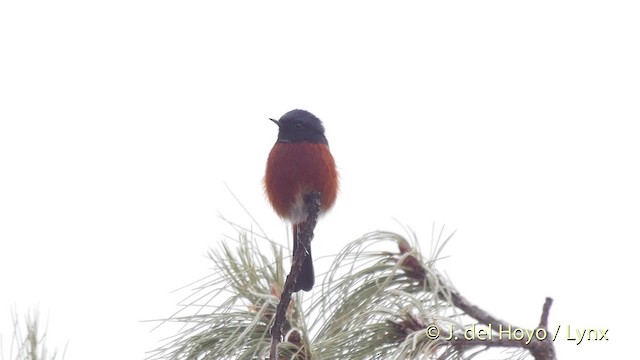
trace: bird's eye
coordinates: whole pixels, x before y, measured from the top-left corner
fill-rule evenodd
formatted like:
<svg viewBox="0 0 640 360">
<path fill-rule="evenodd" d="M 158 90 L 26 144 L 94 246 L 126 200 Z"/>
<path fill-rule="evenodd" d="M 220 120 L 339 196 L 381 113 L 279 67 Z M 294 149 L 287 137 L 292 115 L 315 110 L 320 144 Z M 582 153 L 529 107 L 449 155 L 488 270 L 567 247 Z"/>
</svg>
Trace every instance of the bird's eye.
<svg viewBox="0 0 640 360">
<path fill-rule="evenodd" d="M 302 123 L 298 122 L 296 122 L 295 125 L 296 128 L 298 129 L 302 128 Z"/>
</svg>

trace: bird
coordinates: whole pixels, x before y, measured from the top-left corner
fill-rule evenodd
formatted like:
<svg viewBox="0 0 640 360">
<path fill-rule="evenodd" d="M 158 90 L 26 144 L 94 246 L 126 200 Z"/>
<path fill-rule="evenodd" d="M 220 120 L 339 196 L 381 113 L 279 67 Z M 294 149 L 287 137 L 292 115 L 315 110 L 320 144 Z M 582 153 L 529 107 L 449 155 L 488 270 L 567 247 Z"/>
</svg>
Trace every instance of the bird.
<svg viewBox="0 0 640 360">
<path fill-rule="evenodd" d="M 334 159 L 330 151 L 323 122 L 309 111 L 298 109 L 294 109 L 281 116 L 279 120 L 268 118 L 278 126 L 278 137 L 268 156 L 264 180 L 265 192 L 270 203 L 277 215 L 291 224 L 294 244 L 293 249 L 294 255 L 297 247 L 297 234 L 302 228 L 308 216 L 308 212 L 304 202 L 305 195 L 314 192 L 320 192 L 320 215 L 324 214 L 333 207 L 338 193 L 339 183 L 339 178 Z M 306 252 L 301 271 L 293 291 L 296 292 L 300 290 L 309 291 L 313 288 L 315 277 L 310 247 Z"/>
</svg>

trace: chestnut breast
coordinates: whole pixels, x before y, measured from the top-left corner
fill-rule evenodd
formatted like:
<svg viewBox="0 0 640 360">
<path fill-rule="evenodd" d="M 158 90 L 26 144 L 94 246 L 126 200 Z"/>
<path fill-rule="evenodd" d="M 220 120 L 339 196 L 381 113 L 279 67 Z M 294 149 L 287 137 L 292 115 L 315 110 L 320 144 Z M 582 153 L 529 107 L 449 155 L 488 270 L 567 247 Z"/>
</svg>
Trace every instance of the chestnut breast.
<svg viewBox="0 0 640 360">
<path fill-rule="evenodd" d="M 338 175 L 333 157 L 327 145 L 307 142 L 283 143 L 275 143 L 270 153 L 267 162 L 267 169 L 264 180 L 266 192 L 273 207 L 278 215 L 294 224 L 300 223 L 306 220 L 307 214 L 303 199 L 305 194 L 316 191 L 321 192 L 321 213 L 325 212 L 333 206 L 337 195 L 338 187 Z"/>
</svg>

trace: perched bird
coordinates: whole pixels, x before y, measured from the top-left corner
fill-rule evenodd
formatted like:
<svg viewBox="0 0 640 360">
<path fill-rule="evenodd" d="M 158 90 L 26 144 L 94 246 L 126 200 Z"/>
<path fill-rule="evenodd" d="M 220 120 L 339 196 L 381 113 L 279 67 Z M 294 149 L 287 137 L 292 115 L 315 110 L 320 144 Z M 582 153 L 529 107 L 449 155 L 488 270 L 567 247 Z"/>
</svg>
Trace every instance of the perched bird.
<svg viewBox="0 0 640 360">
<path fill-rule="evenodd" d="M 297 233 L 302 227 L 308 216 L 308 212 L 304 203 L 304 195 L 313 192 L 321 192 L 321 201 L 320 214 L 325 213 L 334 205 L 338 190 L 338 173 L 326 139 L 322 122 L 314 115 L 308 111 L 296 109 L 286 113 L 279 120 L 271 119 L 279 128 L 278 137 L 268 157 L 264 181 L 267 196 L 276 213 L 282 218 L 291 223 L 293 228 L 294 252 L 297 246 Z M 297 281 L 293 292 L 301 290 L 310 291 L 314 284 L 315 278 L 310 247 L 302 266 L 302 271 Z"/>
</svg>

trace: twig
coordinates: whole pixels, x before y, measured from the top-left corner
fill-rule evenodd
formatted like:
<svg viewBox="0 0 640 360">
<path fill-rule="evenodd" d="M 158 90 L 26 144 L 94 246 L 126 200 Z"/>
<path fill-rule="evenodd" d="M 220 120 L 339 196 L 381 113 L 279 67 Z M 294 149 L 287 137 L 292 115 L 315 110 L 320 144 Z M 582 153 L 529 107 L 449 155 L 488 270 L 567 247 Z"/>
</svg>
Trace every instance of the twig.
<svg viewBox="0 0 640 360">
<path fill-rule="evenodd" d="M 307 251 L 310 247 L 310 243 L 313 236 L 313 232 L 317 223 L 321 203 L 319 192 L 313 192 L 305 195 L 304 200 L 308 215 L 307 219 L 298 235 L 296 239 L 293 240 L 297 242 L 296 250 L 293 256 L 291 270 L 286 279 L 284 287 L 276 311 L 274 322 L 271 328 L 271 335 L 270 360 L 276 360 L 278 357 L 278 345 L 282 338 L 284 321 L 286 320 L 286 310 L 288 309 L 292 294 L 298 278 L 301 272 L 303 263 L 307 255 Z"/>
<path fill-rule="evenodd" d="M 547 330 L 548 323 L 548 319 L 551 305 L 552 305 L 553 299 L 549 297 L 547 297 L 543 306 L 543 311 L 541 317 L 540 323 L 538 327 Z"/>
<path fill-rule="evenodd" d="M 540 322 L 537 329 L 543 329 L 547 335 L 545 339 L 539 342 L 531 342 L 529 348 L 531 353 L 536 360 L 556 360 L 555 349 L 553 345 L 553 341 L 548 331 L 548 318 L 553 299 L 549 297 L 547 297 L 544 304 Z"/>
<path fill-rule="evenodd" d="M 488 327 L 486 335 L 469 338 L 463 334 L 453 334 L 447 340 L 452 348 L 458 351 L 481 346 L 486 348 L 495 347 L 501 347 L 520 348 L 528 350 L 536 360 L 556 360 L 552 337 L 548 332 L 547 326 L 550 309 L 553 299 L 546 297 L 539 325 L 532 330 L 514 326 L 503 320 L 499 319 L 472 303 L 455 290 L 451 290 L 447 293 L 438 293 L 445 298 L 450 298 L 453 305 L 475 320 L 480 324 Z M 413 279 L 418 280 L 420 284 L 430 284 L 424 264 L 410 252 L 414 251 L 407 242 L 400 242 L 398 246 L 402 256 L 400 261 L 405 270 L 407 276 Z M 447 282 L 441 277 L 436 274 L 436 282 L 443 284 Z"/>
<path fill-rule="evenodd" d="M 451 291 L 451 298 L 454 305 L 458 308 L 462 310 L 467 314 L 475 319 L 480 323 L 489 326 L 489 324 L 492 328 L 497 329 L 501 326 L 504 328 L 512 327 L 512 325 L 505 321 L 499 319 L 493 316 L 486 311 L 473 304 L 456 291 Z"/>
<path fill-rule="evenodd" d="M 532 331 L 537 335 L 530 339 L 526 337 L 518 339 L 510 337 L 516 329 L 523 330 L 523 328 L 513 326 L 505 321 L 497 319 L 486 311 L 471 303 L 456 291 L 452 291 L 451 296 L 454 305 L 476 320 L 481 324 L 489 326 L 492 330 L 498 332 L 498 337 L 481 341 L 471 341 L 464 339 L 457 339 L 454 342 L 455 346 L 462 347 L 484 346 L 489 347 L 518 347 L 529 350 L 535 360 L 554 360 L 556 359 L 554 346 L 547 328 L 549 312 L 553 301 L 550 297 L 546 298 L 543 307 L 540 323 L 537 328 Z M 539 337 L 543 339 L 536 338 L 539 335 L 546 335 Z"/>
</svg>

